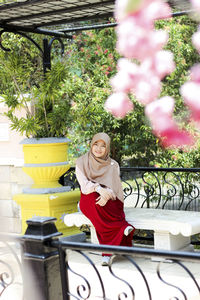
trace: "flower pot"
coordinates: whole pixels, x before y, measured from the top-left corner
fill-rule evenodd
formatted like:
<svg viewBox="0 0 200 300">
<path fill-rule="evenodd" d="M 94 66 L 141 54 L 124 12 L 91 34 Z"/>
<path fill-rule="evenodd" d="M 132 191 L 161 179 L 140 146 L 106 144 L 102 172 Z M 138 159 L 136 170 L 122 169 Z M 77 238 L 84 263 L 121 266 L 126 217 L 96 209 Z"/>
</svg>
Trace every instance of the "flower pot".
<svg viewBox="0 0 200 300">
<path fill-rule="evenodd" d="M 68 170 L 70 166 L 67 161 L 67 151 L 69 139 L 65 138 L 44 138 L 38 139 L 32 138 L 30 139 L 26 139 L 22 141 L 24 154 L 24 165 L 23 170 L 33 179 L 34 183 L 31 188 L 25 189 L 22 191 L 25 193 L 32 194 L 30 193 L 38 194 L 69 191 L 69 187 L 64 187 L 60 185 L 58 181 L 61 176 Z"/>
<path fill-rule="evenodd" d="M 81 232 L 76 227 L 67 228 L 63 221 L 64 214 L 72 213 L 77 211 L 77 204 L 80 198 L 80 190 L 70 191 L 70 187 L 63 186 L 58 183 L 60 176 L 64 174 L 70 167 L 67 161 L 67 148 L 69 140 L 66 138 L 43 138 L 41 139 L 26 139 L 22 141 L 24 154 L 24 165 L 23 170 L 33 179 L 34 183 L 31 187 L 23 190 L 23 193 L 14 195 L 14 200 L 21 206 L 22 226 L 22 232 L 24 233 L 27 227 L 26 220 L 35 216 L 54 217 L 57 219 L 56 223 L 57 229 L 65 235 L 70 235 Z"/>
</svg>

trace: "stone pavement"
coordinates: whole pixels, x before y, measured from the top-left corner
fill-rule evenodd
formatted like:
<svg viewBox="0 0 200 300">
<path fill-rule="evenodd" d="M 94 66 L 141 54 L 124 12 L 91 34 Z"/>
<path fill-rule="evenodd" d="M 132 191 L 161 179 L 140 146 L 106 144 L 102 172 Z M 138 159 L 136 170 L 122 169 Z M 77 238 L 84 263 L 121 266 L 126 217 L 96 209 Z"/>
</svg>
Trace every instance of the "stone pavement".
<svg viewBox="0 0 200 300">
<path fill-rule="evenodd" d="M 129 299 L 142 300 L 151 299 L 148 295 L 147 287 L 143 275 L 149 284 L 152 300 L 163 300 L 176 299 L 200 300 L 200 293 L 188 273 L 179 265 L 167 262 L 160 264 L 160 274 L 163 279 L 168 285 L 160 280 L 157 275 L 156 270 L 158 263 L 149 258 L 131 257 L 136 264 L 135 266 L 122 257 L 114 258 L 111 269 L 101 266 L 101 254 L 92 252 L 87 253 L 88 257 L 94 262 L 95 268 L 89 263 L 87 259 L 80 254 L 70 250 L 67 253 L 70 267 L 73 271 L 69 271 L 69 283 L 71 293 L 78 297 L 77 292 L 77 288 L 79 285 L 79 293 L 86 299 L 88 291 L 92 291 L 90 295 L 87 299 L 93 300 L 102 299 L 103 293 L 101 286 L 100 278 L 101 278 L 105 289 L 106 300 Z M 4 243 L 0 242 L 0 274 L 7 271 L 11 275 L 10 271 L 6 267 L 5 263 L 11 267 L 13 272 L 13 282 L 3 293 L 0 300 L 22 300 L 22 277 L 18 263 L 10 248 L 6 247 Z M 183 263 L 193 274 L 200 287 L 200 263 L 188 262 Z M 18 244 L 12 242 L 8 244 L 16 253 L 20 260 L 20 249 Z M 186 298 L 176 287 L 170 286 L 170 284 L 176 286 L 185 292 Z M 133 290 L 132 292 L 127 282 L 132 286 Z M 140 267 L 143 273 L 138 272 Z M 10 280 L 10 275 L 6 280 Z M 72 297 L 70 299 L 80 299 Z M 85 279 L 88 279 L 88 285 Z M 121 294 L 121 298 L 117 297 Z M 133 296 L 135 293 L 135 299 Z M 98 271 L 100 276 L 98 276 Z M 1 293 L 1 284 L 0 291 Z"/>
</svg>

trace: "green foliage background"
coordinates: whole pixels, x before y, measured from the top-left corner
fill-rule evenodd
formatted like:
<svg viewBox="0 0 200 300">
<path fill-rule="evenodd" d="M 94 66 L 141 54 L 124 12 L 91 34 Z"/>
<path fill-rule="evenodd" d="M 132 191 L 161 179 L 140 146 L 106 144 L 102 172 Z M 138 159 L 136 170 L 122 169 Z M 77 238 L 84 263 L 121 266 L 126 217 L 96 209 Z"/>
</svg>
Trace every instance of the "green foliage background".
<svg viewBox="0 0 200 300">
<path fill-rule="evenodd" d="M 112 92 L 109 83 L 110 78 L 116 73 L 116 65 L 119 55 L 115 50 L 116 38 L 114 29 L 106 29 L 99 31 L 84 32 L 75 36 L 75 42 L 69 47 L 66 55 L 68 60 L 69 72 L 71 75 L 66 83 L 69 96 L 74 101 L 73 112 L 73 117 L 76 123 L 71 132 L 72 143 L 78 146 L 71 152 L 73 157 L 81 154 L 87 147 L 87 142 L 85 148 L 81 147 L 84 141 L 89 141 L 92 135 L 99 131 L 105 131 L 112 137 L 112 156 L 124 165 L 139 166 L 157 165 L 158 166 L 167 166 L 194 167 L 199 165 L 199 147 L 197 142 L 196 148 L 184 151 L 179 149 L 169 150 L 165 150 L 160 147 L 158 139 L 153 135 L 147 119 L 145 118 L 143 107 L 132 97 L 135 106 L 135 110 L 122 120 L 117 120 L 105 111 L 103 107 L 107 97 Z M 169 41 L 165 48 L 173 52 L 176 65 L 176 70 L 163 80 L 163 88 L 160 96 L 168 95 L 173 96 L 176 102 L 175 111 L 175 117 L 182 127 L 187 127 L 198 139 L 198 133 L 188 124 L 190 116 L 188 110 L 184 105 L 179 90 L 181 85 L 187 80 L 189 68 L 195 63 L 199 61 L 199 57 L 191 42 L 191 36 L 197 29 L 197 24 L 187 16 L 159 21 L 156 24 L 157 29 L 165 29 L 169 34 Z"/>
<path fill-rule="evenodd" d="M 158 140 L 152 133 L 148 121 L 144 115 L 144 108 L 132 97 L 135 108 L 133 112 L 120 121 L 104 110 L 104 104 L 107 98 L 112 92 L 109 81 L 116 72 L 116 65 L 119 55 L 115 50 L 116 38 L 114 28 L 99 30 L 92 30 L 74 34 L 73 41 L 65 40 L 65 55 L 60 58 L 59 45 L 55 44 L 53 48 L 52 59 L 52 71 L 47 74 L 47 79 L 45 83 L 42 71 L 42 61 L 37 48 L 24 38 L 8 33 L 3 42 L 5 47 L 11 47 L 13 52 L 5 52 L 0 49 L 0 75 L 3 79 L 0 83 L 0 94 L 4 96 L 10 111 L 10 118 L 13 123 L 13 128 L 29 136 L 58 136 L 67 134 L 71 139 L 69 156 L 72 163 L 74 163 L 75 158 L 87 151 L 92 134 L 102 131 L 107 132 L 112 138 L 111 156 L 123 165 L 142 166 L 155 165 L 159 166 L 198 167 L 200 163 L 198 142 L 195 148 L 184 151 L 179 149 L 167 150 L 161 148 Z M 174 53 L 175 60 L 177 67 L 175 71 L 164 79 L 162 92 L 160 96 L 169 95 L 176 99 L 175 117 L 183 127 L 187 127 L 192 132 L 198 140 L 199 133 L 188 124 L 190 116 L 181 98 L 179 91 L 180 86 L 187 80 L 189 68 L 195 63 L 199 61 L 199 57 L 191 43 L 191 34 L 197 30 L 197 24 L 185 16 L 157 22 L 155 27 L 166 29 L 169 34 L 169 41 L 166 47 Z M 31 115 L 27 110 L 27 117 L 23 120 L 12 119 L 15 108 L 19 106 L 26 106 L 26 102 L 34 99 L 26 99 L 20 102 L 16 96 L 17 94 L 30 93 L 39 101 L 34 104 L 37 114 Z M 49 105 L 47 126 L 42 107 L 44 97 Z M 42 36 L 32 35 L 42 48 Z M 40 131 L 46 126 L 47 131 Z"/>
<path fill-rule="evenodd" d="M 71 106 L 70 101 L 66 96 L 65 91 L 61 88 L 64 80 L 67 76 L 67 69 L 63 60 L 58 55 L 58 45 L 56 45 L 53 55 L 54 61 L 51 71 L 47 72 L 44 77 L 42 67 L 42 53 L 30 41 L 23 37 L 10 33 L 3 33 L 3 47 L 12 50 L 8 52 L 0 51 L 0 94 L 4 97 L 4 101 L 8 108 L 7 116 L 11 122 L 11 128 L 20 132 L 28 137 L 61 137 L 66 135 L 68 131 L 68 127 L 71 122 L 69 111 Z M 30 35 L 38 45 L 42 48 L 42 36 Z M 16 117 L 16 111 L 22 108 L 26 111 L 26 117 Z"/>
</svg>

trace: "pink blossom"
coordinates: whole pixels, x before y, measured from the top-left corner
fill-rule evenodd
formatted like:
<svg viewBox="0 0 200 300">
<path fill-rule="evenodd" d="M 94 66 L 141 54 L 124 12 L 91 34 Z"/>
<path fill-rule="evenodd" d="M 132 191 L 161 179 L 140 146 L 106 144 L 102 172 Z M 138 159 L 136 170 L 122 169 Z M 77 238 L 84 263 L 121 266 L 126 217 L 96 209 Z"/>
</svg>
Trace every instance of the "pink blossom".
<svg viewBox="0 0 200 300">
<path fill-rule="evenodd" d="M 161 79 L 162 79 L 167 75 L 174 71 L 175 67 L 175 64 L 173 60 L 173 56 L 172 52 L 163 50 L 161 51 L 156 52 L 154 56 L 147 59 L 142 62 L 141 67 L 144 71 L 145 72 L 149 72 L 149 70 L 152 72 Z"/>
<path fill-rule="evenodd" d="M 146 23 L 147 24 L 153 24 L 154 20 L 159 19 L 163 19 L 171 16 L 171 9 L 169 5 L 161 0 L 116 0 L 115 5 L 115 17 L 118 22 L 122 21 L 129 16 L 133 16 L 137 18 L 139 20 L 136 22 L 141 23 L 141 27 L 142 26 Z"/>
<path fill-rule="evenodd" d="M 161 83 L 159 79 L 151 70 L 147 69 L 141 68 L 141 66 L 135 64 L 124 58 L 121 58 L 118 62 L 118 72 L 111 80 L 111 84 L 114 90 L 118 92 L 132 92 L 136 97 L 138 101 L 145 105 L 150 102 L 157 98 L 161 91 Z"/>
<path fill-rule="evenodd" d="M 172 127 L 170 127 L 164 131 L 160 134 L 161 138 L 161 143 L 163 147 L 176 147 L 189 146 L 193 145 L 194 141 L 192 137 L 188 132 L 184 130 L 180 130 L 176 124 L 174 123 Z"/>
<path fill-rule="evenodd" d="M 198 0 L 190 0 L 191 3 L 193 8 L 200 13 L 200 1 Z"/>
<path fill-rule="evenodd" d="M 159 113 L 154 113 L 154 114 L 150 116 L 150 120 L 153 131 L 153 132 L 156 136 L 160 138 L 161 145 L 164 147 L 178 147 L 186 145 L 192 145 L 194 141 L 192 137 L 187 131 L 180 129 L 176 123 L 172 118 L 172 116 L 170 116 L 166 113 L 157 112 Z"/>
<path fill-rule="evenodd" d="M 162 30 L 156 30 L 152 32 L 150 38 L 152 38 L 152 44 L 151 42 L 153 51 L 154 52 L 158 51 L 167 43 L 168 39 L 168 33 L 166 31 Z"/>
<path fill-rule="evenodd" d="M 114 93 L 110 96 L 109 96 L 105 103 L 105 109 L 109 112 L 114 116 L 118 118 L 124 118 L 129 112 L 133 110 L 134 107 L 132 102 L 125 93 Z"/>
<path fill-rule="evenodd" d="M 191 81 L 196 81 L 194 82 L 200 83 L 200 64 L 196 64 L 191 68 L 190 73 L 190 77 Z"/>
<path fill-rule="evenodd" d="M 180 90 L 181 94 L 183 97 L 186 104 L 190 109 L 192 113 L 192 116 L 195 121 L 200 121 L 200 84 L 193 82 L 189 81 L 191 82 L 186 82 L 181 88 Z"/>
<path fill-rule="evenodd" d="M 110 81 L 112 86 L 115 91 L 122 92 L 129 92 L 133 87 L 135 84 L 136 79 L 138 75 L 138 69 L 139 67 L 135 64 L 124 58 L 122 58 L 118 60 L 118 62 L 117 69 L 118 67 L 118 72 Z"/>
<path fill-rule="evenodd" d="M 125 18 L 130 15 L 136 15 L 141 12 L 144 18 L 143 20 L 145 23 L 145 19 L 149 19 L 154 20 L 160 18 L 164 19 L 162 18 L 170 17 L 171 15 L 171 11 L 170 6 L 166 3 L 162 1 L 158 0 L 116 0 L 115 5 L 115 17 L 118 22 L 120 22 Z"/>
<path fill-rule="evenodd" d="M 119 22 L 123 20 L 125 18 L 130 14 L 134 14 L 135 13 L 142 8 L 143 8 L 146 3 L 150 1 L 148 0 L 139 0 L 135 1 L 129 0 L 116 0 L 115 3 L 115 8 L 114 15 L 117 21 Z"/>
<path fill-rule="evenodd" d="M 137 99 L 141 104 L 145 105 L 151 102 L 156 99 L 159 95 L 161 91 L 161 83 L 158 77 L 149 72 L 150 73 L 145 74 L 142 74 L 136 83 L 132 91 L 133 92 Z"/>
<path fill-rule="evenodd" d="M 170 157 L 174 160 L 177 160 L 178 159 L 176 155 L 172 155 L 172 157 Z"/>
<path fill-rule="evenodd" d="M 195 47 L 200 54 L 200 30 L 199 30 L 193 34 L 192 38 L 192 42 Z"/>
<path fill-rule="evenodd" d="M 159 99 L 153 102 L 146 106 L 145 112 L 149 119 L 151 123 L 153 131 L 155 135 L 161 138 L 161 144 L 165 147 L 169 147 L 173 146 L 177 147 L 185 145 L 191 145 L 193 142 L 193 140 L 189 133 L 183 130 L 180 130 L 178 126 L 172 117 L 174 106 L 174 99 L 168 96 Z"/>
<path fill-rule="evenodd" d="M 71 107 L 75 107 L 74 108 L 77 106 L 76 102 L 72 101 L 71 102 Z"/>
<path fill-rule="evenodd" d="M 159 168 L 161 166 L 159 164 L 155 164 L 154 167 Z"/>
<path fill-rule="evenodd" d="M 148 29 L 144 27 L 138 26 L 134 18 L 130 16 L 120 23 L 117 28 L 117 32 L 118 38 L 116 47 L 119 53 L 128 58 L 135 58 L 141 60 L 143 60 L 148 57 L 154 55 L 154 53 L 160 50 L 166 43 L 168 39 L 168 33 L 163 30 L 159 30 L 157 31 Z"/>
<path fill-rule="evenodd" d="M 157 115 L 161 114 L 165 114 L 169 116 L 172 116 L 174 108 L 174 100 L 172 97 L 168 96 L 165 96 L 153 102 L 146 106 L 145 111 L 146 114 L 150 119 L 155 117 Z"/>
<path fill-rule="evenodd" d="M 166 3 L 163 1 L 151 1 L 143 10 L 143 17 L 150 20 L 150 19 L 153 21 L 157 19 L 162 19 L 171 17 L 172 12 L 170 6 Z"/>
</svg>

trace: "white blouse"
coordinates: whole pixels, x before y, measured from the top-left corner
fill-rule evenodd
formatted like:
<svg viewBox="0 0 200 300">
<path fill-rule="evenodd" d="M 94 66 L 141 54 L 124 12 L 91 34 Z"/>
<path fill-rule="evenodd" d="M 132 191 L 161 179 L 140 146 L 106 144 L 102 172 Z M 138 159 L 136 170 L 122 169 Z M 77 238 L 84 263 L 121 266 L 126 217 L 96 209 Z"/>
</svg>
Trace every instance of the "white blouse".
<svg viewBox="0 0 200 300">
<path fill-rule="evenodd" d="M 75 172 L 76 176 L 76 177 L 80 185 L 81 192 L 84 194 L 89 194 L 96 191 L 95 189 L 99 186 L 101 185 L 99 183 L 95 183 L 87 179 L 87 178 L 76 164 Z M 120 169 L 118 165 L 118 171 L 120 175 Z"/>
<path fill-rule="evenodd" d="M 89 194 L 93 192 L 95 192 L 95 188 L 99 186 L 99 183 L 95 183 L 91 181 L 89 181 L 85 175 L 83 173 L 78 166 L 76 166 L 75 173 L 76 173 L 76 177 L 80 185 L 81 192 L 84 194 Z"/>
</svg>

